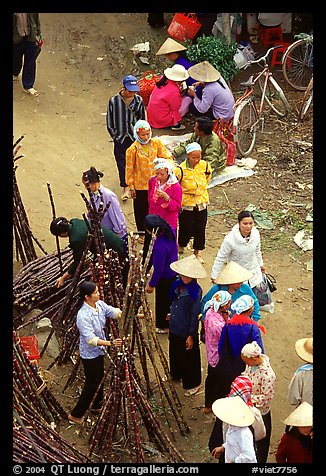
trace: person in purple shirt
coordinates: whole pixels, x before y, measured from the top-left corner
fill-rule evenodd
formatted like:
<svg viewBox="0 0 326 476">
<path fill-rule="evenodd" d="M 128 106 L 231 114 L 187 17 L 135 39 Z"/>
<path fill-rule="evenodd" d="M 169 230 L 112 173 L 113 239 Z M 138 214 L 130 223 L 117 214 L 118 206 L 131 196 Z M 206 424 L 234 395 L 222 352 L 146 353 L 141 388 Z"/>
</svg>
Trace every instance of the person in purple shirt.
<svg viewBox="0 0 326 476">
<path fill-rule="evenodd" d="M 128 237 L 126 221 L 116 194 L 112 191 L 101 184 L 99 180 L 105 175 L 92 166 L 90 169 L 84 172 L 82 177 L 82 181 L 85 187 L 90 189 L 91 194 L 90 199 L 90 206 L 94 200 L 97 212 L 102 202 L 102 209 L 103 211 L 109 202 L 111 202 L 101 221 L 101 225 L 111 230 L 119 236 L 124 241 L 124 251 L 128 256 Z M 88 215 L 89 220 L 91 217 L 91 211 Z"/>
<path fill-rule="evenodd" d="M 187 53 L 186 55 L 187 48 L 180 43 L 171 38 L 167 38 L 161 46 L 155 55 L 165 55 L 166 58 L 174 64 L 178 64 L 183 66 L 187 70 L 192 66 L 196 64 L 187 58 Z M 191 77 L 185 80 L 188 87 L 192 85 L 196 80 Z"/>
<path fill-rule="evenodd" d="M 146 216 L 144 221 L 146 232 L 150 234 L 155 233 L 156 237 L 153 247 L 152 254 L 152 261 L 153 271 L 150 279 L 146 286 L 146 293 L 153 293 L 155 288 L 155 309 L 156 333 L 169 333 L 169 325 L 167 318 L 170 308 L 171 301 L 170 296 L 170 289 L 177 273 L 170 268 L 170 264 L 178 259 L 178 248 L 175 234 L 169 224 L 162 218 L 156 215 L 150 214 Z"/>
<path fill-rule="evenodd" d="M 226 82 L 219 72 L 207 61 L 205 61 L 190 67 L 188 71 L 189 75 L 199 82 L 193 84 L 194 88 L 196 85 L 196 90 L 188 89 L 188 96 L 193 97 L 193 101 L 189 107 L 189 112 L 197 117 L 204 115 L 209 117 L 212 119 L 219 119 L 224 123 L 228 122 L 234 115 L 234 109 L 233 109 L 235 101 L 232 93 Z M 198 96 L 197 87 L 202 86 L 201 97 Z"/>
</svg>

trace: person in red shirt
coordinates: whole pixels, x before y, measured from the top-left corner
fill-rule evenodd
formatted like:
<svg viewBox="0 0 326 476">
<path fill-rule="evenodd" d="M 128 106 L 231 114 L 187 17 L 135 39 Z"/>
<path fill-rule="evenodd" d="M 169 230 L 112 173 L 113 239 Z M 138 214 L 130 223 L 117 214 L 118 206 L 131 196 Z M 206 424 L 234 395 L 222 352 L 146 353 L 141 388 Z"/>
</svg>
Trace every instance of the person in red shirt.
<svg viewBox="0 0 326 476">
<path fill-rule="evenodd" d="M 286 425 L 285 431 L 279 443 L 275 456 L 277 463 L 291 463 L 295 464 L 302 463 L 312 463 L 313 431 L 313 406 L 306 402 L 302 402 L 284 421 Z"/>
</svg>

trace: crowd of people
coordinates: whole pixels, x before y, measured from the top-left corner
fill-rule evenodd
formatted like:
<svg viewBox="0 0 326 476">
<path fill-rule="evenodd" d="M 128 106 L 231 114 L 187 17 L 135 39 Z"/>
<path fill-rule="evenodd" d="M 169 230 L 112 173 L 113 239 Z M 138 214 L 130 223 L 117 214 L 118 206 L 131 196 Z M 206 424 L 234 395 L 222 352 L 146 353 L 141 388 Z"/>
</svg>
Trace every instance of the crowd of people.
<svg viewBox="0 0 326 476">
<path fill-rule="evenodd" d="M 259 323 L 261 316 L 256 290 L 266 272 L 261 251 L 260 235 L 251 211 L 240 210 L 237 222 L 225 237 L 217 253 L 210 275 L 212 287 L 205 294 L 197 280 L 208 276 L 201 253 L 205 248 L 209 200 L 208 185 L 213 175 L 221 173 L 226 168 L 227 146 L 220 133 L 232 123 L 234 98 L 229 86 L 218 71 L 207 61 L 195 64 L 187 59 L 185 46 L 168 37 L 156 54 L 165 56 L 174 64 L 163 71 L 161 79 L 156 83 L 146 108 L 141 97 L 137 78 L 129 74 L 123 78 L 120 91 L 109 100 L 107 107 L 107 130 L 113 140 L 113 153 L 122 190 L 121 201 L 132 199 L 135 224 L 135 230 L 128 230 L 118 195 L 102 184 L 103 173 L 92 166 L 82 174 L 82 181 L 90 194 L 90 200 L 97 210 L 108 207 L 100 222 L 106 247 L 117 251 L 123 270 L 125 288 L 128 271 L 128 231 L 140 232 L 139 242 L 143 247 L 143 261 L 146 257 L 152 233 L 156 235 L 150 262 L 150 274 L 144 290 L 155 297 L 155 333 L 168 335 L 170 376 L 174 382 L 181 382 L 186 398 L 196 395 L 202 387 L 200 341 L 206 346 L 207 365 L 202 413 L 213 413 L 216 418 L 208 445 L 213 457 L 224 463 L 266 463 L 268 459 L 272 425 L 271 409 L 277 376 L 264 349 L 265 327 Z M 80 303 L 76 321 L 80 336 L 79 351 L 85 374 L 85 383 L 79 400 L 68 416 L 71 423 L 82 424 L 83 416 L 93 400 L 92 412 L 100 412 L 103 400 L 103 384 L 98 391 L 104 372 L 105 346 L 121 347 L 121 338 L 107 340 L 104 330 L 108 320 L 120 318 L 121 311 L 100 300 L 97 284 L 86 280 L 79 285 Z M 312 407 L 313 355 L 312 338 L 302 338 L 295 344 L 295 350 L 304 363 L 290 379 L 288 402 L 297 408 L 283 421 L 286 426 L 275 456 L 277 463 L 312 462 Z M 14 14 L 14 78 L 20 72 L 25 54 L 22 78 L 25 91 L 34 96 L 35 64 L 30 62 L 40 30 L 38 14 Z M 60 287 L 74 275 L 82 255 L 89 231 L 85 219 L 60 217 L 51 221 L 50 232 L 59 238 L 68 238 L 73 254 L 73 264 L 57 281 L 55 286 Z M 180 142 L 171 153 L 158 136 L 154 138 L 152 129 L 168 129 L 175 131 L 184 129 L 183 118 L 187 113 L 194 117 L 194 130 L 188 141 Z M 162 25 L 162 19 L 148 18 L 154 28 Z M 185 256 L 192 240 L 193 254 Z M 176 159 L 184 154 L 186 158 L 178 165 Z M 95 260 L 97 251 L 91 248 Z"/>
</svg>

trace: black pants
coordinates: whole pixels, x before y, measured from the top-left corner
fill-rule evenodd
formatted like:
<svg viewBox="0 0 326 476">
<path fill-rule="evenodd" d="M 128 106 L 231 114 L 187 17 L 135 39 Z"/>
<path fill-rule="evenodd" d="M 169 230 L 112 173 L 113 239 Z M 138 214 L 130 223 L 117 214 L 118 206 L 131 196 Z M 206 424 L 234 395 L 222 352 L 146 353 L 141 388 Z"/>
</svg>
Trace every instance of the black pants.
<svg viewBox="0 0 326 476">
<path fill-rule="evenodd" d="M 204 113 L 199 112 L 195 106 L 193 102 L 191 102 L 189 106 L 188 112 L 192 114 L 193 116 L 198 117 L 207 117 L 214 121 L 217 119 L 213 116 L 212 108 L 210 108 Z"/>
<path fill-rule="evenodd" d="M 272 431 L 271 414 L 269 411 L 267 414 L 263 415 L 262 416 L 265 425 L 266 433 L 266 437 L 256 442 L 257 452 L 257 462 L 260 463 L 265 463 L 267 462 L 270 444 L 271 432 Z"/>
<path fill-rule="evenodd" d="M 71 415 L 77 418 L 81 418 L 85 413 L 89 407 L 92 400 L 96 392 L 103 377 L 104 373 L 104 357 L 105 356 L 101 355 L 93 359 L 81 359 L 83 364 L 85 376 L 85 383 L 82 392 L 76 405 L 72 411 Z M 101 407 L 103 399 L 103 384 L 99 390 L 97 395 L 93 403 L 93 407 L 91 408 L 97 409 Z"/>
<path fill-rule="evenodd" d="M 35 42 L 28 41 L 26 36 L 18 43 L 13 45 L 13 75 L 18 76 L 22 69 L 22 84 L 25 89 L 29 89 L 33 87 L 35 82 L 36 74 L 36 56 L 37 46 Z"/>
<path fill-rule="evenodd" d="M 123 188 L 127 187 L 127 185 L 125 179 L 126 157 L 126 151 L 128 147 L 132 144 L 132 141 L 127 139 L 122 143 L 121 143 L 114 141 L 114 154 L 118 170 L 120 183 L 120 187 L 124 187 Z"/>
<path fill-rule="evenodd" d="M 179 215 L 179 225 L 178 244 L 182 247 L 186 247 L 192 237 L 194 238 L 193 247 L 197 250 L 201 250 L 205 249 L 205 235 L 207 220 L 207 208 L 200 211 L 196 209 L 192 211 L 182 210 Z"/>
<path fill-rule="evenodd" d="M 169 349 L 170 371 L 171 377 L 174 379 L 182 379 L 183 389 L 189 389 L 194 388 L 200 385 L 201 381 L 201 360 L 198 335 L 195 335 L 193 339 L 193 348 L 190 350 L 186 350 L 186 339 L 170 332 L 169 335 Z"/>
<path fill-rule="evenodd" d="M 145 231 L 144 218 L 145 220 L 146 215 L 148 215 L 149 208 L 148 199 L 148 190 L 136 190 L 136 197 L 133 201 L 133 206 L 134 214 L 136 225 L 138 231 Z"/>
<path fill-rule="evenodd" d="M 148 13 L 147 22 L 151 27 L 163 27 L 164 25 L 164 13 Z"/>
<path fill-rule="evenodd" d="M 161 328 L 159 329 L 169 328 L 169 321 L 166 320 L 166 316 L 170 311 L 171 301 L 170 296 L 170 292 L 171 286 L 175 279 L 174 277 L 167 279 L 160 279 L 156 286 L 155 291 L 155 309 L 156 323 L 156 327 Z"/>
<path fill-rule="evenodd" d="M 219 385 L 219 381 L 216 377 L 214 372 L 215 368 L 209 365 L 208 364 L 207 375 L 205 381 L 205 407 L 211 407 L 214 401 L 219 398 L 223 398 L 225 393 L 223 387 Z"/>
</svg>

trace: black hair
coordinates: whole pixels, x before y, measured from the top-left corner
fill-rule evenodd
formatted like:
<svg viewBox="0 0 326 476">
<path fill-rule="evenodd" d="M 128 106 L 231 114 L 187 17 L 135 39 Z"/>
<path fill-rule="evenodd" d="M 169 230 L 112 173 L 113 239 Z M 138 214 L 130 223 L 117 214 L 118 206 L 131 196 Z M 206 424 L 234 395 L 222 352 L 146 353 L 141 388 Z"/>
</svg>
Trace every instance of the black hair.
<svg viewBox="0 0 326 476">
<path fill-rule="evenodd" d="M 95 282 L 91 281 L 84 281 L 79 285 L 79 289 L 80 297 L 84 299 L 86 297 L 84 296 L 89 296 L 94 293 L 95 289 L 96 289 L 97 285 Z"/>
<path fill-rule="evenodd" d="M 145 228 L 151 231 L 155 230 L 160 234 L 165 234 L 165 235 L 168 239 L 172 241 L 176 241 L 176 237 L 171 227 L 166 221 L 166 220 L 154 214 L 149 214 L 145 216 L 144 222 Z"/>
<path fill-rule="evenodd" d="M 78 313 L 85 300 L 85 296 L 89 296 L 94 293 L 97 286 L 97 284 L 92 281 L 88 281 L 84 280 L 79 286 L 79 301 L 76 309 Z"/>
<path fill-rule="evenodd" d="M 100 177 L 101 179 L 104 175 L 103 173 L 97 170 L 96 169 L 94 166 L 91 166 L 90 169 L 84 172 L 83 173 L 83 179 L 87 180 L 90 183 L 95 183 L 100 182 Z"/>
<path fill-rule="evenodd" d="M 162 78 L 156 82 L 157 87 L 160 88 L 161 88 L 161 87 L 166 85 L 168 81 L 168 78 L 163 74 Z"/>
<path fill-rule="evenodd" d="M 64 233 L 69 231 L 69 227 L 70 223 L 65 217 L 59 217 L 51 221 L 50 227 L 50 231 L 54 236 L 58 236 Z"/>
<path fill-rule="evenodd" d="M 198 129 L 202 132 L 203 132 L 207 135 L 211 134 L 213 130 L 213 121 L 208 117 L 202 116 L 204 117 L 200 117 L 196 118 L 195 123 L 196 121 L 198 125 Z"/>
<path fill-rule="evenodd" d="M 240 223 L 244 218 L 251 217 L 254 221 L 254 217 L 251 211 L 245 210 L 241 211 L 238 215 L 238 223 Z"/>
</svg>

